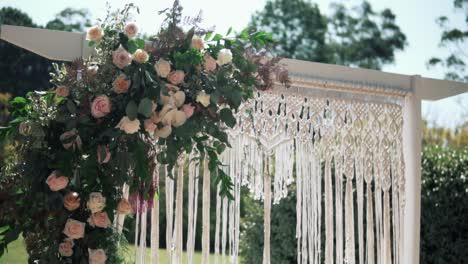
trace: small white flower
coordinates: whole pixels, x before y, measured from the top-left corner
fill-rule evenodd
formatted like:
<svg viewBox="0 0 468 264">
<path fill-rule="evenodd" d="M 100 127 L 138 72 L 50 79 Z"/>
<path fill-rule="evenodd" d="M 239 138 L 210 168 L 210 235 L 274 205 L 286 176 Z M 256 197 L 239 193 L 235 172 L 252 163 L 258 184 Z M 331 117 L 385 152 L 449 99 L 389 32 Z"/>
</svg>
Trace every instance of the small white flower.
<svg viewBox="0 0 468 264">
<path fill-rule="evenodd" d="M 231 62 L 233 57 L 231 50 L 227 49 L 221 49 L 218 54 L 217 61 L 218 65 L 222 66 L 223 65 L 227 64 Z"/>
</svg>

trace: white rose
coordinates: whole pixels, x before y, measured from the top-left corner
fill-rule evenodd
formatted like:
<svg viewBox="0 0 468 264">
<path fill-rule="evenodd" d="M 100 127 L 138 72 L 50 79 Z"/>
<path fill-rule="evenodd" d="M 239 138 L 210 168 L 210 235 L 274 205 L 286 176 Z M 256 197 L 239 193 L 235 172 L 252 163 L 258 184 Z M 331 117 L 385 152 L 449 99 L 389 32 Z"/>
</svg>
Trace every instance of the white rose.
<svg viewBox="0 0 468 264">
<path fill-rule="evenodd" d="M 210 103 L 210 95 L 205 93 L 206 92 L 202 91 L 197 94 L 196 101 L 200 103 L 205 107 L 207 107 Z"/>
<path fill-rule="evenodd" d="M 218 54 L 217 61 L 218 65 L 224 65 L 230 63 L 232 60 L 233 55 L 232 54 L 231 50 L 227 49 L 221 49 Z"/>
<path fill-rule="evenodd" d="M 88 203 L 87 201 L 87 206 L 89 210 L 93 213 L 96 213 L 101 211 L 105 208 L 106 202 L 106 198 L 99 192 L 92 192 L 91 194 L 90 192 Z"/>
<path fill-rule="evenodd" d="M 116 128 L 118 128 L 128 134 L 133 134 L 139 131 L 140 127 L 140 121 L 137 119 L 131 120 L 126 116 L 124 116 L 117 125 Z"/>
</svg>

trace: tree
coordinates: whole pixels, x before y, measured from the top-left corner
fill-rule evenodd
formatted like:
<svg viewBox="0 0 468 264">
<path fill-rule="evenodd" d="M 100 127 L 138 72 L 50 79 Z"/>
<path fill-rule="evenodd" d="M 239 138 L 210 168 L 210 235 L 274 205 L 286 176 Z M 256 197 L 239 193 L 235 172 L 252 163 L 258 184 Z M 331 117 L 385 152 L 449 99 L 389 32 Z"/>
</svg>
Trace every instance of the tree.
<svg viewBox="0 0 468 264">
<path fill-rule="evenodd" d="M 250 25 L 260 30 L 267 30 L 277 33 L 273 36 L 278 40 L 276 48 L 277 55 L 290 58 L 337 64 L 375 69 L 381 69 L 383 65 L 394 62 L 394 55 L 397 50 L 403 50 L 406 44 L 406 37 L 395 22 L 395 16 L 389 8 L 379 12 L 375 12 L 366 0 L 359 6 L 349 9 L 342 4 L 332 4 L 333 13 L 328 17 L 322 14 L 317 5 L 305 0 L 271 0 L 266 3 L 264 10 L 257 12 L 252 16 Z"/>
<path fill-rule="evenodd" d="M 428 67 L 433 67 L 438 65 L 446 69 L 445 78 L 451 80 L 468 82 L 468 70 L 467 66 L 468 60 L 468 0 L 454 0 L 453 3 L 455 12 L 459 12 L 464 14 L 465 28 L 458 28 L 450 25 L 450 19 L 446 16 L 442 16 L 436 19 L 436 22 L 443 31 L 441 36 L 439 45 L 447 50 L 449 54 L 445 58 L 437 57 L 432 57 L 428 62 Z"/>
</svg>

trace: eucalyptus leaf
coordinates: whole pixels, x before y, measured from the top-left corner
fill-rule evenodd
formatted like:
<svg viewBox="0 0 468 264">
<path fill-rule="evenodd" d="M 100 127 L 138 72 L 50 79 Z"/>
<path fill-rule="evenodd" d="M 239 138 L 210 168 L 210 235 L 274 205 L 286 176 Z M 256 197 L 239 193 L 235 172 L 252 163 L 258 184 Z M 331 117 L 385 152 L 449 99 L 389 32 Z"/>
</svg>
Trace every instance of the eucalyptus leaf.
<svg viewBox="0 0 468 264">
<path fill-rule="evenodd" d="M 236 120 L 231 110 L 232 109 L 227 108 L 223 108 L 222 110 L 221 108 L 220 114 L 221 120 L 227 125 L 232 128 L 236 125 Z"/>
<path fill-rule="evenodd" d="M 138 106 L 138 113 L 139 113 L 148 118 L 151 117 L 152 113 L 152 105 L 153 105 L 152 101 L 148 98 L 143 98 L 140 102 Z"/>
<path fill-rule="evenodd" d="M 134 120 L 137 116 L 138 112 L 138 107 L 136 103 L 132 100 L 127 104 L 126 109 L 125 111 L 127 116 L 130 120 Z"/>
</svg>

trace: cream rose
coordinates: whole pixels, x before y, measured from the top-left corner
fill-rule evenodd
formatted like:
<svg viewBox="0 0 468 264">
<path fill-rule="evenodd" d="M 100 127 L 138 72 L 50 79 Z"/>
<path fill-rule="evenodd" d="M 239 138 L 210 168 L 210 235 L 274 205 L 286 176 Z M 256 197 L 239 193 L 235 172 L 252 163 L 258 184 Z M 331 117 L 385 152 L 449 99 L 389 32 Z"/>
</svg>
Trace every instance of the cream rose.
<svg viewBox="0 0 468 264">
<path fill-rule="evenodd" d="M 93 101 L 91 105 L 91 113 L 93 117 L 97 118 L 101 118 L 105 116 L 110 113 L 111 109 L 111 103 L 110 99 L 106 96 L 105 95 L 101 95 L 96 97 Z"/>
<path fill-rule="evenodd" d="M 121 199 L 118 204 L 117 207 L 117 212 L 120 214 L 124 214 L 124 215 L 133 213 L 132 207 L 127 199 Z"/>
<path fill-rule="evenodd" d="M 118 128 L 123 131 L 127 134 L 133 134 L 139 131 L 140 127 L 140 121 L 137 119 L 131 120 L 126 116 L 124 116 L 117 125 L 116 128 Z"/>
<path fill-rule="evenodd" d="M 217 62 L 220 66 L 223 65 L 230 63 L 232 60 L 233 55 L 232 54 L 231 50 L 227 49 L 221 49 L 218 54 Z"/>
<path fill-rule="evenodd" d="M 174 99 L 174 102 L 177 107 L 181 107 L 184 104 L 186 96 L 184 92 L 180 91 L 178 91 L 173 95 Z"/>
<path fill-rule="evenodd" d="M 183 105 L 182 109 L 185 114 L 187 118 L 187 119 L 191 117 L 194 113 L 195 107 L 193 105 L 189 104 L 184 104 L 186 105 Z"/>
<path fill-rule="evenodd" d="M 177 109 L 171 109 L 164 115 L 161 122 L 165 125 L 172 125 L 172 124 L 175 119 L 175 115 L 177 111 Z"/>
<path fill-rule="evenodd" d="M 110 221 L 106 212 L 96 212 L 98 213 L 94 213 L 89 217 L 88 222 L 92 227 L 107 228 L 111 225 Z"/>
<path fill-rule="evenodd" d="M 89 28 L 87 32 L 87 40 L 91 41 L 98 42 L 102 39 L 103 35 L 103 29 L 98 26 L 94 26 L 90 28 Z"/>
<path fill-rule="evenodd" d="M 62 144 L 65 149 L 69 149 L 71 148 L 75 149 L 76 148 L 81 149 L 82 145 L 82 141 L 79 135 L 78 136 L 78 132 L 76 129 L 72 129 L 72 130 L 66 132 L 62 134 L 59 138 L 62 143 Z"/>
<path fill-rule="evenodd" d="M 171 71 L 171 66 L 169 62 L 163 59 L 160 59 L 155 63 L 154 68 L 155 70 L 159 77 L 166 78 Z"/>
<path fill-rule="evenodd" d="M 67 187 L 69 182 L 69 181 L 68 177 L 64 176 L 59 176 L 59 175 L 58 171 L 55 170 L 49 175 L 46 181 L 46 183 L 52 191 L 58 191 L 63 189 Z"/>
<path fill-rule="evenodd" d="M 205 93 L 204 91 L 200 91 L 197 95 L 196 100 L 198 102 L 204 106 L 204 107 L 208 107 L 210 103 L 210 95 Z"/>
<path fill-rule="evenodd" d="M 178 127 L 182 125 L 186 122 L 187 118 L 184 112 L 182 111 L 176 111 L 174 115 L 174 120 L 173 118 L 172 124 L 174 127 Z"/>
<path fill-rule="evenodd" d="M 26 136 L 28 136 L 31 132 L 32 127 L 30 122 L 26 121 L 24 121 L 19 124 L 18 131 L 21 135 Z"/>
<path fill-rule="evenodd" d="M 105 208 L 106 202 L 106 198 L 102 196 L 103 195 L 99 192 L 92 192 L 91 194 L 90 192 L 88 203 L 87 201 L 87 206 L 89 210 L 93 213 L 99 212 L 103 210 Z"/>
<path fill-rule="evenodd" d="M 76 220 L 69 218 L 71 219 L 68 219 L 65 225 L 63 232 L 66 236 L 72 239 L 79 239 L 84 237 L 85 225 L 85 223 Z"/>
<path fill-rule="evenodd" d="M 73 254 L 73 249 L 74 243 L 72 239 L 68 238 L 66 238 L 63 242 L 59 244 L 59 250 L 58 250 L 61 256 L 68 257 L 72 256 Z"/>
<path fill-rule="evenodd" d="M 199 36 L 195 35 L 192 38 L 191 44 L 192 48 L 194 48 L 198 50 L 203 50 L 204 48 L 204 43 L 203 38 L 202 40 Z"/>
<path fill-rule="evenodd" d="M 132 55 L 125 50 L 122 46 L 119 46 L 119 48 L 117 50 L 113 51 L 113 61 L 114 65 L 120 69 L 122 69 L 131 64 L 132 60 Z"/>
<path fill-rule="evenodd" d="M 141 49 L 137 49 L 133 55 L 133 60 L 139 63 L 144 63 L 148 61 L 149 60 L 149 56 L 147 52 Z"/>
<path fill-rule="evenodd" d="M 111 154 L 108 148 L 108 147 L 100 145 L 97 148 L 97 159 L 99 164 L 104 164 L 109 162 L 111 158 Z"/>
<path fill-rule="evenodd" d="M 64 207 L 69 211 L 73 211 L 79 208 L 80 206 L 80 199 L 78 193 L 74 192 L 70 192 L 66 194 L 64 198 Z"/>
<path fill-rule="evenodd" d="M 215 59 L 214 58 L 207 54 L 204 57 L 204 68 L 206 72 L 211 72 L 215 71 L 217 67 L 217 63 Z"/>
<path fill-rule="evenodd" d="M 121 74 L 114 80 L 113 85 L 113 90 L 114 92 L 119 94 L 123 93 L 127 93 L 129 89 L 131 84 L 131 80 L 127 79 L 127 77 L 125 74 Z"/>
<path fill-rule="evenodd" d="M 127 24 L 126 24 L 124 28 L 124 34 L 128 36 L 130 38 L 134 38 L 138 33 L 138 27 L 135 22 L 131 22 Z"/>
<path fill-rule="evenodd" d="M 105 252 L 103 249 L 99 249 L 91 250 L 93 249 L 88 249 L 89 255 L 89 264 L 105 264 L 107 259 L 107 257 Z"/>
<path fill-rule="evenodd" d="M 180 70 L 175 70 L 177 71 L 170 72 L 168 76 L 167 77 L 168 81 L 174 85 L 177 85 L 183 82 L 185 77 L 185 76 L 184 72 Z"/>
<path fill-rule="evenodd" d="M 171 125 L 167 125 L 161 128 L 156 128 L 155 131 L 155 136 L 158 137 L 162 138 L 166 138 L 172 133 L 172 129 Z"/>
<path fill-rule="evenodd" d="M 68 87 L 61 85 L 62 86 L 58 86 L 55 90 L 56 96 L 61 97 L 68 97 L 70 92 L 69 91 Z"/>
</svg>

